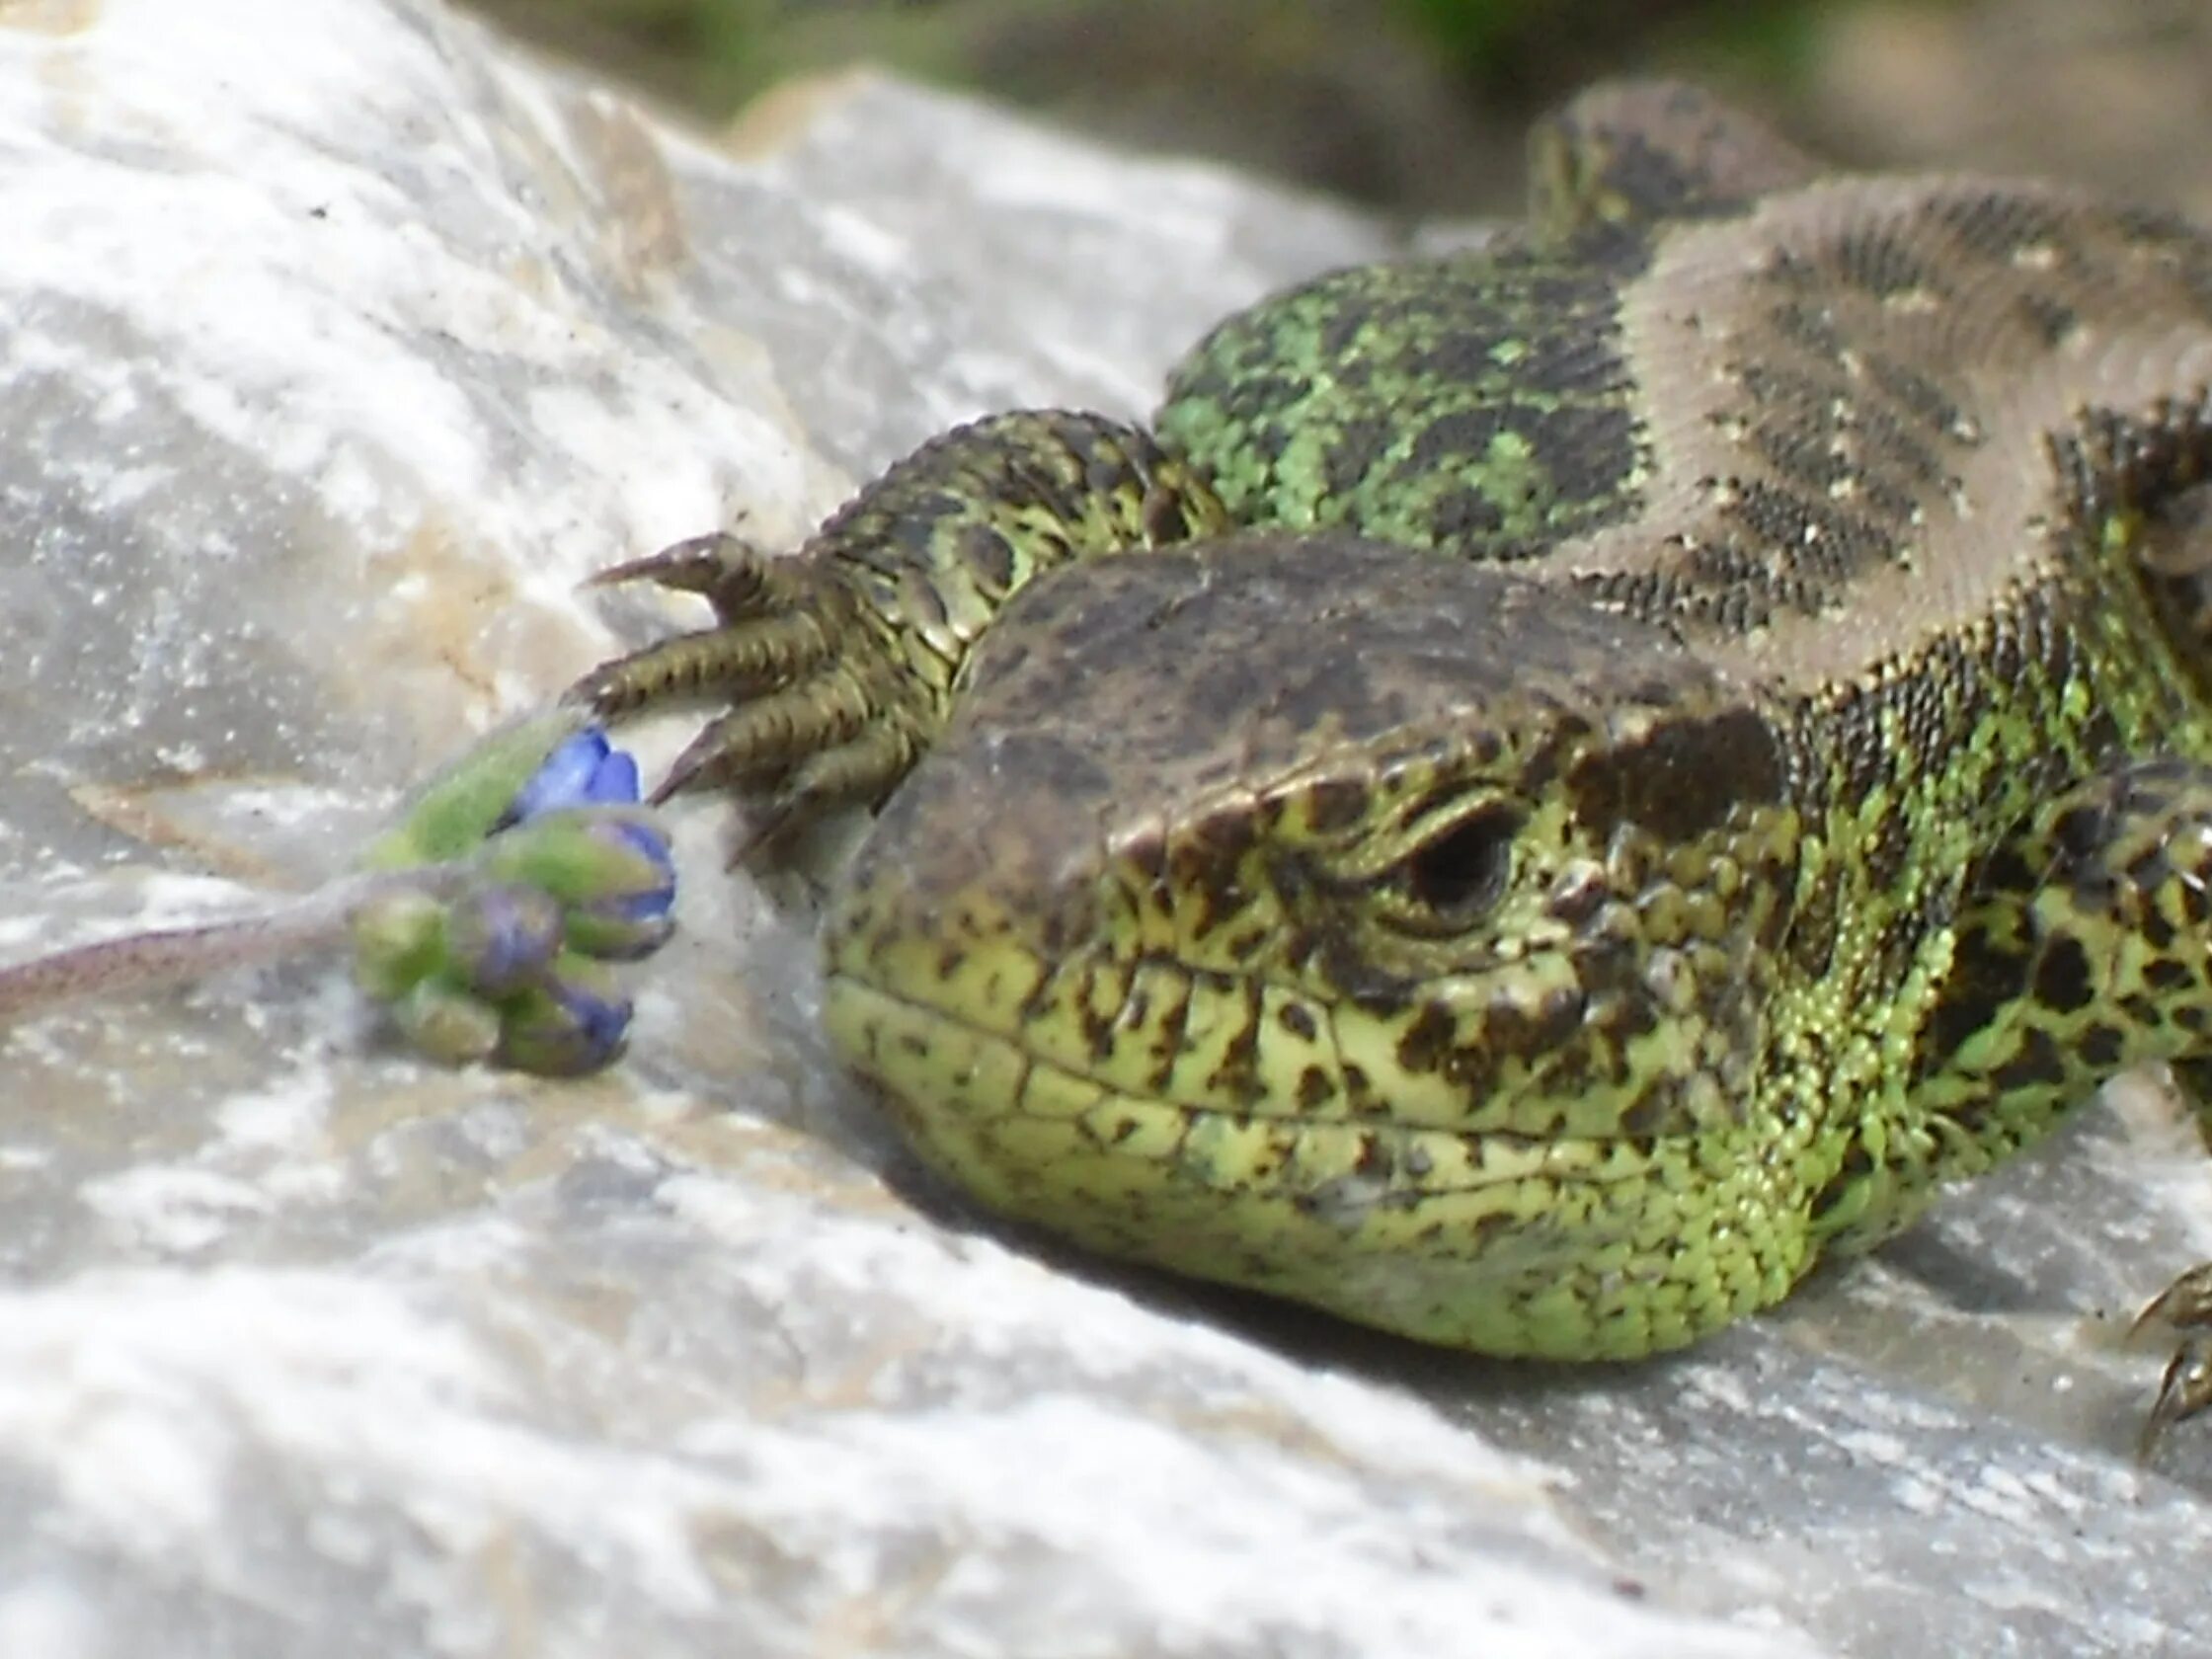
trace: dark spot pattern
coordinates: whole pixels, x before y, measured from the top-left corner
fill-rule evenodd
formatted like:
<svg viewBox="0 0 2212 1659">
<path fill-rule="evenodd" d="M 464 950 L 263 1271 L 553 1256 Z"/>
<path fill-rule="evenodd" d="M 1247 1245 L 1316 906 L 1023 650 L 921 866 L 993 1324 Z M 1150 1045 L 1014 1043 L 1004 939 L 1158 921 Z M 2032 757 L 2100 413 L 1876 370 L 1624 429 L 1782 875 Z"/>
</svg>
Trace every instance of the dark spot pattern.
<svg viewBox="0 0 2212 1659">
<path fill-rule="evenodd" d="M 1715 829 L 1742 806 L 1778 804 L 1785 796 L 1783 757 L 1770 723 L 1749 707 L 1730 710 L 1705 720 L 1665 720 L 1633 743 L 1593 751 L 1578 761 L 1565 779 L 1579 815 L 1600 837 L 1609 837 L 1617 826 L 1630 822 L 1669 842 L 1686 843 Z"/>
</svg>

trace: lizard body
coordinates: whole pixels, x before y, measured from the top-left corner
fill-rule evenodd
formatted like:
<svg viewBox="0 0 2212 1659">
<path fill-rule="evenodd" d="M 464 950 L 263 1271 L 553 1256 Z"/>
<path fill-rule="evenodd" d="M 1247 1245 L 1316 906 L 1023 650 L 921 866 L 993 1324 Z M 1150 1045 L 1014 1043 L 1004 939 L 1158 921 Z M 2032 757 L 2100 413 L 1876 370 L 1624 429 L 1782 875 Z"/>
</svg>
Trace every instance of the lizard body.
<svg viewBox="0 0 2212 1659">
<path fill-rule="evenodd" d="M 578 691 L 608 714 L 684 690 L 737 699 L 678 764 L 669 787 L 729 783 L 755 793 L 771 834 L 850 800 L 887 801 L 824 925 L 829 1031 L 934 1161 L 991 1205 L 1110 1252 L 1290 1297 L 1403 1333 L 1494 1353 L 1620 1359 L 1679 1346 L 1784 1296 L 1819 1257 L 1890 1236 L 1952 1180 L 2035 1140 L 2119 1068 L 2165 1060 L 2195 1099 L 2212 1073 L 2211 637 L 2212 240 L 2181 221 L 2044 186 L 1965 178 L 1829 177 L 1763 129 L 1684 89 L 1635 86 L 1592 93 L 1541 132 L 1532 222 L 1469 254 L 1329 275 L 1228 319 L 1177 368 L 1152 433 L 1065 411 L 999 417 L 938 439 L 868 488 L 790 561 L 714 536 L 620 571 L 705 593 L 722 625 L 607 666 Z M 2157 1410 L 2167 1420 L 2212 1399 L 2212 1363 L 2191 1336 Z M 2212 1322 L 2202 1272 L 2163 1300 L 2185 1326 Z"/>
</svg>

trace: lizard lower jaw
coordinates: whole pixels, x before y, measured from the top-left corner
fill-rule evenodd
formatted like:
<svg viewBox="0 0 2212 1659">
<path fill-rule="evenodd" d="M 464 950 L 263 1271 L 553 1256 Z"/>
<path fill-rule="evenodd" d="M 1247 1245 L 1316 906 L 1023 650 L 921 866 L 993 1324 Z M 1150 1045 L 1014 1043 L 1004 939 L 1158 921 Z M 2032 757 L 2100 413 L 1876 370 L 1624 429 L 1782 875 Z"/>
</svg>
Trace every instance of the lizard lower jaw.
<svg viewBox="0 0 2212 1659">
<path fill-rule="evenodd" d="M 1176 1105 L 1120 1092 L 883 978 L 872 963 L 838 964 L 833 955 L 825 989 L 825 1027 L 848 1066 L 876 1087 L 925 1159 L 991 1209 L 1109 1255 L 1294 1300 L 1405 1337 L 1488 1354 L 1570 1360 L 1631 1359 L 1683 1345 L 1786 1293 L 1804 1264 L 1802 1239 L 1678 1204 L 1681 1147 L 1646 1143 L 1532 1142 L 1375 1122 L 1313 1120 Z"/>
</svg>

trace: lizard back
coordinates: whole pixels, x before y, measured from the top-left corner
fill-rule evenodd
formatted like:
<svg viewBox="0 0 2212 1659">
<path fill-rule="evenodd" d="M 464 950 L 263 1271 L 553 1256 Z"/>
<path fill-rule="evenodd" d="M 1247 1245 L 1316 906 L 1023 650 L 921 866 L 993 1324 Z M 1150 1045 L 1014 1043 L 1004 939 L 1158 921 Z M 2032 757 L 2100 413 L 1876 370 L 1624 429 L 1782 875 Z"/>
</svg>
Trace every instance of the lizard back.
<svg viewBox="0 0 2212 1659">
<path fill-rule="evenodd" d="M 1697 217 L 1599 229 L 1558 243 L 1513 235 L 1465 257 L 1337 273 L 1235 317 L 1198 347 L 1173 378 L 1159 424 L 1167 439 L 1211 469 L 1238 517 L 1299 527 L 1335 524 L 1572 581 L 1606 603 L 1675 627 L 1719 665 L 1773 690 L 1809 692 L 1858 678 L 1947 631 L 1978 626 L 2025 592 L 2066 576 L 2080 521 L 2193 486 L 2212 452 L 2212 244 L 2184 220 L 2097 203 L 2056 187 L 1976 180 L 1834 177 Z M 2151 572 L 2149 598 L 2194 652 L 2194 593 Z"/>
</svg>

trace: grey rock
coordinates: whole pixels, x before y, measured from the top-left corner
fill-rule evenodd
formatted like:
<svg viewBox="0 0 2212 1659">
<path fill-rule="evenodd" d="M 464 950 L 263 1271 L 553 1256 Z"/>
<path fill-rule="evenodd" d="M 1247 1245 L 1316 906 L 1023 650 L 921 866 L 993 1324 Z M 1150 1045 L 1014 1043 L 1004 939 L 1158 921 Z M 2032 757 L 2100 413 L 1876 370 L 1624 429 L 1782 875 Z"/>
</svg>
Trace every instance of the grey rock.
<svg viewBox="0 0 2212 1659">
<path fill-rule="evenodd" d="M 0 1042 L 0 1654 L 109 1654 L 1672 1655 L 2182 1653 L 2203 1646 L 2212 1435 L 2179 1436 L 2155 1475 L 2127 1456 L 2158 1356 L 2120 1352 L 2104 1333 L 2211 1240 L 2212 1179 L 2154 1091 L 1958 1202 L 1901 1246 L 1681 1360 L 1613 1372 L 1543 1372 L 1413 1349 L 1296 1312 L 1110 1270 L 993 1226 L 919 1175 L 813 1037 L 806 929 L 722 869 L 720 813 L 685 816 L 685 935 L 651 969 L 631 1059 L 580 1084 L 434 1071 L 392 1048 L 330 964 L 298 964 L 38 1018 Z M 578 592 L 592 569 L 724 521 L 787 542 L 907 445 L 988 408 L 1065 401 L 1138 413 L 1181 344 L 1269 285 L 1388 248 L 1378 226 L 1204 168 L 1118 160 L 979 109 L 862 77 L 791 90 L 721 146 L 515 56 L 437 7 L 400 0 L 51 0 L 0 7 L 0 952 L 13 957 L 136 921 L 212 913 L 332 870 L 411 781 L 476 732 L 687 614 L 678 604 Z"/>
</svg>

